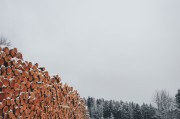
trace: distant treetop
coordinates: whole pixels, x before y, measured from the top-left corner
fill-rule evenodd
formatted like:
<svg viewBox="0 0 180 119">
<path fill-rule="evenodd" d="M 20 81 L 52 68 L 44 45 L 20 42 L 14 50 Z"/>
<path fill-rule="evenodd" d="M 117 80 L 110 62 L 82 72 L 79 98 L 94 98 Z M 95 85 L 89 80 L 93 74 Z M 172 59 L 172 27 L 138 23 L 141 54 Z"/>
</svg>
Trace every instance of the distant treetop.
<svg viewBox="0 0 180 119">
<path fill-rule="evenodd" d="M 6 37 L 2 36 L 0 36 L 0 46 L 9 46 L 7 47 L 11 46 L 11 42 L 8 41 Z"/>
</svg>

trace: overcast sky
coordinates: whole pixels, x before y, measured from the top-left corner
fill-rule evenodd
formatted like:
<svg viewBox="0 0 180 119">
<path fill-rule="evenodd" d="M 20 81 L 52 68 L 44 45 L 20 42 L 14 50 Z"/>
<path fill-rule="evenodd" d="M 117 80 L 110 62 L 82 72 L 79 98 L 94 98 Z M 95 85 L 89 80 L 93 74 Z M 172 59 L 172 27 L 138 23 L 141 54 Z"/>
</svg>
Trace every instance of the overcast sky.
<svg viewBox="0 0 180 119">
<path fill-rule="evenodd" d="M 148 103 L 152 102 L 152 98 L 155 91 L 163 89 L 167 90 L 174 96 L 180 86 L 180 0 L 0 0 L 0 33 L 8 38 L 12 42 L 13 46 L 23 53 L 24 59 L 29 61 L 38 62 L 40 66 L 45 66 L 48 71 L 52 74 L 59 74 L 62 78 L 63 82 L 66 82 L 77 89 L 82 97 L 92 96 L 98 98 L 113 99 L 117 100 L 132 101 L 140 103 L 144 102 Z"/>
</svg>

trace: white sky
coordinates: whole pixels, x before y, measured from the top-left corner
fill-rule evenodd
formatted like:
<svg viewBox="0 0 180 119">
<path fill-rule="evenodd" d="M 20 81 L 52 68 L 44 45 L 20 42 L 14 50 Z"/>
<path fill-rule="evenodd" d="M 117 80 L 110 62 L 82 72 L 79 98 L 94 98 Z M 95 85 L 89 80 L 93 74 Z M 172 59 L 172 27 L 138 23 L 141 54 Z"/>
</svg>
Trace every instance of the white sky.
<svg viewBox="0 0 180 119">
<path fill-rule="evenodd" d="M 22 52 L 25 60 L 36 62 L 43 66 L 52 74 L 60 74 L 63 81 L 75 87 L 80 93 L 82 97 L 92 96 L 98 98 L 113 99 L 117 100 L 132 101 L 140 103 L 144 102 L 148 103 L 152 102 L 152 96 L 156 90 L 166 89 L 174 96 L 180 86 L 180 1 L 178 0 L 93 0 L 15 0 L 0 0 L 0 33 L 7 37 L 12 43 L 16 47 Z"/>
</svg>

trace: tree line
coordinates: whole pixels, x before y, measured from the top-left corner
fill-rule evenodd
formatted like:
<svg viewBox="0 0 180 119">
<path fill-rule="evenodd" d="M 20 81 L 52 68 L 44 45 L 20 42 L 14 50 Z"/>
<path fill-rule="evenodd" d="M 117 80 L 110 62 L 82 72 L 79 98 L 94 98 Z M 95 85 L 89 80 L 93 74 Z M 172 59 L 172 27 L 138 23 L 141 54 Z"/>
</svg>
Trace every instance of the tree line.
<svg viewBox="0 0 180 119">
<path fill-rule="evenodd" d="M 88 109 L 90 118 L 93 119 L 180 119 L 180 90 L 178 90 L 177 94 L 173 97 L 171 97 L 167 91 L 161 90 L 163 91 L 157 91 L 154 96 L 153 99 L 154 99 L 154 103 L 153 107 L 152 104 L 146 104 L 144 103 L 141 105 L 138 104 L 133 102 L 127 102 L 110 100 L 106 100 L 102 98 L 100 99 L 96 99 L 92 97 L 88 97 L 85 101 Z"/>
</svg>

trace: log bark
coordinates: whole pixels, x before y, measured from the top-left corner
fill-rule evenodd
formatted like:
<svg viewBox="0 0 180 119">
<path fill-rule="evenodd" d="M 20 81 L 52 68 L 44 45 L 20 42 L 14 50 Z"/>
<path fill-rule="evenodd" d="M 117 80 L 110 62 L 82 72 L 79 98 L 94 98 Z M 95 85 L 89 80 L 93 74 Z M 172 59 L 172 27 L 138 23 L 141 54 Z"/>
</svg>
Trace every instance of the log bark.
<svg viewBox="0 0 180 119">
<path fill-rule="evenodd" d="M 85 119 L 86 116 L 84 104 L 76 90 L 66 84 L 62 85 L 61 79 L 58 75 L 52 76 L 49 75 L 48 71 L 46 71 L 45 67 L 39 67 L 38 63 L 34 64 L 31 62 L 23 61 L 22 53 L 18 52 L 17 48 L 9 49 L 8 47 L 2 48 L 0 46 L 0 118 L 6 119 L 26 119 L 24 118 L 30 119 L 34 118 L 41 119 L 50 119 L 48 118 L 57 119 L 69 119 L 74 118 L 81 119 Z"/>
</svg>

